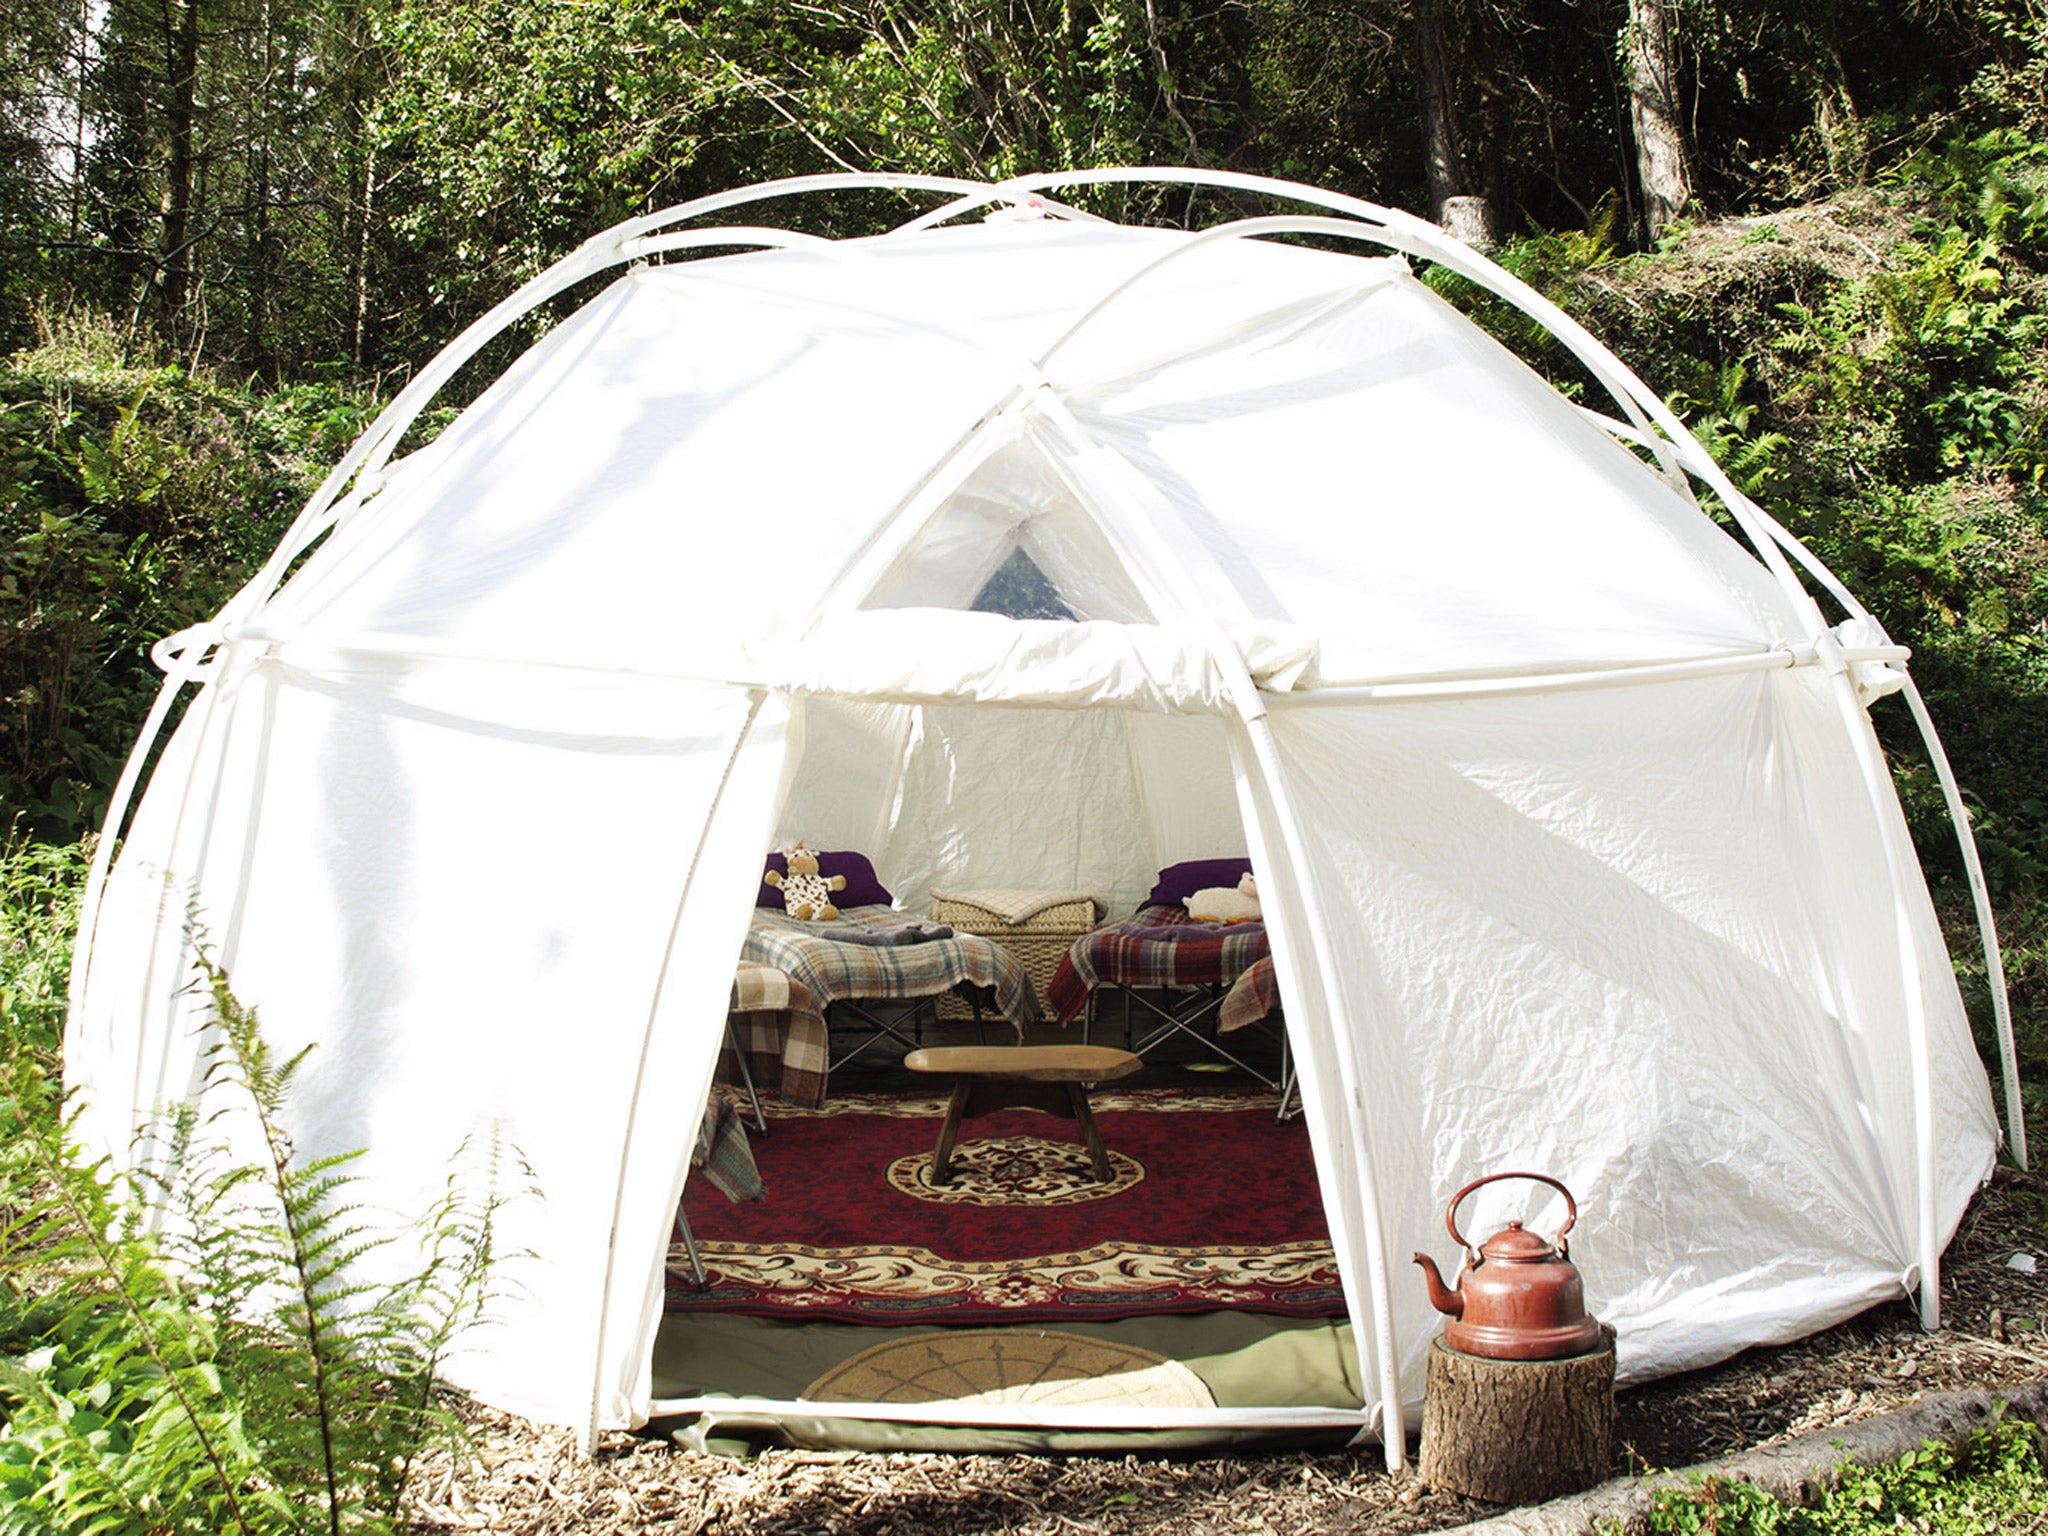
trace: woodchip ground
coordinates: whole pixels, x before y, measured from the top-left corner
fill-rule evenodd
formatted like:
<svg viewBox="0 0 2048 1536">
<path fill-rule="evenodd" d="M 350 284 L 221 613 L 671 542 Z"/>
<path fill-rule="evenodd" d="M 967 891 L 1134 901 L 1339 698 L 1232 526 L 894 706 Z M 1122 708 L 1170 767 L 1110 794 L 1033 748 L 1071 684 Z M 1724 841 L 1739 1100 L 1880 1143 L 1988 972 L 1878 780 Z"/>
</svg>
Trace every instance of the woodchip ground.
<svg viewBox="0 0 2048 1536">
<path fill-rule="evenodd" d="M 772 1449 L 746 1460 L 700 1454 L 647 1436 L 607 1435 L 593 1458 L 580 1456 L 570 1432 L 536 1428 L 503 1414 L 476 1414 L 476 1455 L 464 1462 L 442 1455 L 419 1468 L 413 1506 L 416 1532 L 480 1531 L 535 1536 L 609 1536 L 616 1533 L 880 1536 L 886 1533 L 1149 1536 L 1219 1536 L 1223 1533 L 1396 1533 L 1446 1529 L 1497 1513 L 1494 1507 L 1436 1492 L 1386 1473 L 1377 1447 L 1350 1452 L 1056 1458 L 1020 1455 L 890 1454 Z M 1617 1472 L 1693 1465 L 1724 1454 L 1828 1432 L 1853 1421 L 1899 1409 L 1924 1393 L 2016 1385 L 2048 1376 L 2048 1181 L 2004 1172 L 1974 1203 L 1949 1250 L 1943 1272 L 1944 1330 L 1929 1336 L 1906 1301 L 1890 1303 L 1789 1347 L 1753 1350 L 1722 1365 L 1624 1392 L 1619 1401 Z M 2015 1255 L 2039 1258 L 2039 1273 L 2011 1265 Z"/>
</svg>

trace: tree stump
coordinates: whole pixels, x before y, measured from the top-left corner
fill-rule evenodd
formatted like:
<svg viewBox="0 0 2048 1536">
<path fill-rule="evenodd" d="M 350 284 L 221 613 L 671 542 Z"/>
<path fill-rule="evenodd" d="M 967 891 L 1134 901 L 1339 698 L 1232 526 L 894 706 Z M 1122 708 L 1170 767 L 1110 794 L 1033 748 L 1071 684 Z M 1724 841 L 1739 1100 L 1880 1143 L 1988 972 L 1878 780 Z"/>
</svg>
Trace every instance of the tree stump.
<svg viewBox="0 0 2048 1536">
<path fill-rule="evenodd" d="M 1615 1349 L 1613 1330 L 1604 1328 L 1602 1348 L 1584 1355 L 1558 1360 L 1510 1361 L 1473 1356 L 1450 1348 L 1440 1335 L 1432 1344 L 1428 1364 L 1418 1476 L 1433 1487 L 1496 1504 L 1534 1503 L 1583 1491 L 1608 1477 L 1613 1454 Z"/>
</svg>

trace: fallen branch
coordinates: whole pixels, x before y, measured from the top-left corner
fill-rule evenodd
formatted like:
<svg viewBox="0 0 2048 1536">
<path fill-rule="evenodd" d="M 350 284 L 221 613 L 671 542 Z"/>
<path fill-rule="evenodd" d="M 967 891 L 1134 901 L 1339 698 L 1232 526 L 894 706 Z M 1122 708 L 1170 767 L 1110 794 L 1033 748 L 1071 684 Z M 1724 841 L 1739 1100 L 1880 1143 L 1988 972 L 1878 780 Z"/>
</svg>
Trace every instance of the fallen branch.
<svg viewBox="0 0 2048 1536">
<path fill-rule="evenodd" d="M 1586 1492 L 1460 1527 L 1464 1536 L 1585 1536 L 1644 1532 L 1655 1496 L 1664 1489 L 1683 1490 L 1706 1477 L 1746 1482 L 1790 1504 L 1807 1507 L 1838 1482 L 1841 1464 L 1852 1459 L 1868 1466 L 1894 1461 L 1932 1441 L 1954 1447 L 1994 1420 L 2000 1408 L 2048 1428 L 2048 1379 L 2004 1390 L 1945 1393 L 1923 1397 L 1904 1409 L 1669 1473 L 1612 1479 Z"/>
</svg>

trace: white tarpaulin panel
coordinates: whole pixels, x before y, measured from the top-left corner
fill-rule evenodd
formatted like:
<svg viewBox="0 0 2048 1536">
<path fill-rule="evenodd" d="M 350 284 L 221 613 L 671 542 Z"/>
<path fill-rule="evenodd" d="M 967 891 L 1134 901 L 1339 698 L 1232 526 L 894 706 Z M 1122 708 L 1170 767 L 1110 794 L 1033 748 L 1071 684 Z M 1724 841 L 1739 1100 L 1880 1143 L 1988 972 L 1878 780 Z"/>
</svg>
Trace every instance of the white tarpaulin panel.
<svg viewBox="0 0 2048 1536">
<path fill-rule="evenodd" d="M 491 1341 L 451 1362 L 454 1376 L 500 1402 L 545 1416 L 589 1395 L 616 1171 L 640 1041 L 655 999 L 661 956 L 696 841 L 746 707 L 744 698 L 676 685 L 549 680 L 471 668 L 316 676 L 262 663 L 241 669 L 191 714 L 167 761 L 222 765 L 191 797 L 153 797 L 133 830 L 97 935 L 90 1021 L 69 1042 L 72 1080 L 91 1084 L 102 1151 L 122 1153 L 132 1125 L 192 1092 L 204 999 L 192 995 L 182 928 L 187 899 L 280 1055 L 313 1044 L 294 1097 L 296 1143 L 307 1158 L 368 1148 L 356 1167 L 367 1206 L 418 1214 L 442 1196 L 464 1138 L 501 1136 L 507 1159 L 528 1164 L 538 1196 L 508 1205 L 498 1226 L 503 1252 L 533 1255 L 506 1265 Z M 648 1130 L 668 1143 L 667 1169 L 686 1155 L 696 1127 L 679 1115 Z M 725 982 L 741 933 L 736 921 L 726 934 Z M 385 1256 L 399 1268 L 418 1258 L 403 1244 Z"/>
<path fill-rule="evenodd" d="M 311 1044 L 291 1128 L 308 1156 L 365 1148 L 366 1199 L 413 1216 L 433 1205 L 463 1138 L 492 1128 L 530 1166 L 538 1194 L 506 1210 L 501 1300 L 452 1368 L 489 1402 L 588 1430 L 646 1416 L 665 1246 L 765 850 L 788 838 L 867 851 L 910 912 L 948 884 L 1091 890 L 1121 916 L 1171 861 L 1253 856 L 1372 1413 L 1413 1412 L 1434 1317 L 1405 1255 L 1443 1249 L 1442 1203 L 1479 1173 L 1531 1166 L 1565 1179 L 1584 1201 L 1573 1253 L 1635 1379 L 1804 1333 L 1917 1284 L 1995 1152 L 1989 1097 L 1924 888 L 1903 856 L 1903 828 L 1848 684 L 1827 678 L 1824 620 L 1770 567 L 1389 258 L 1048 219 L 635 268 L 548 334 L 423 451 L 352 491 L 317 549 L 325 504 L 226 620 L 228 640 L 142 798 L 81 957 L 65 1065 L 99 1149 L 124 1159 L 136 1124 L 193 1091 L 200 1041 L 184 916 L 188 901 L 281 1052 Z M 965 612 L 1019 550 L 1075 621 Z M 1864 692 L 1897 660 L 1859 617 Z M 1490 1233 L 1520 1193 L 1475 1201 L 1466 1230 Z M 1405 680 L 1405 702 L 1353 686 Z"/>
<path fill-rule="evenodd" d="M 1796 1337 L 1903 1289 L 1914 1266 L 1911 1077 L 1888 892 L 1874 822 L 1823 685 L 1810 671 L 1516 700 L 1275 711 L 1274 728 L 1289 784 L 1324 853 L 1307 877 L 1337 913 L 1338 978 L 1356 1034 L 1366 1155 L 1387 1197 L 1387 1249 L 1432 1251 L 1449 1267 L 1441 1219 L 1450 1194 L 1482 1173 L 1527 1166 L 1561 1177 L 1582 1200 L 1572 1248 L 1596 1313 L 1619 1328 L 1625 1379 L 1719 1359 L 1748 1342 Z M 1936 1085 L 1945 1230 L 1989 1169 L 1997 1132 L 1983 1075 L 1946 1073 Z M 1402 1382 L 1419 1397 L 1427 1344 L 1439 1321 L 1417 1286 L 1395 1288 Z M 1563 1219 L 1539 1185 L 1474 1199 L 1463 1228 L 1484 1238 L 1529 1200 L 1533 1226 Z M 1944 970 L 1929 1002 L 1948 1059 L 1970 1060 L 1960 1001 Z"/>
</svg>

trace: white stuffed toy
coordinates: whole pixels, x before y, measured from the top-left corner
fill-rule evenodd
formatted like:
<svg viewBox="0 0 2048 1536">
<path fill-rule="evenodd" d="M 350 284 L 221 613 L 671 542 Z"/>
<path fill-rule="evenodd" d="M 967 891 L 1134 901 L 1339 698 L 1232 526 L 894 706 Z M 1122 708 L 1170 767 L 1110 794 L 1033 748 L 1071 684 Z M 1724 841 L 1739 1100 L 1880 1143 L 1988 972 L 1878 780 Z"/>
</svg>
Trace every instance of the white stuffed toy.
<svg viewBox="0 0 2048 1536">
<path fill-rule="evenodd" d="M 1188 897 L 1185 904 L 1191 918 L 1200 921 L 1234 923 L 1260 920 L 1262 915 L 1254 876 L 1248 871 L 1235 888 L 1217 887 L 1198 890 Z"/>
<path fill-rule="evenodd" d="M 781 850 L 787 865 L 787 875 L 770 869 L 763 877 L 765 883 L 781 891 L 785 908 L 789 915 L 803 921 L 836 919 L 840 913 L 831 900 L 832 893 L 846 889 L 847 881 L 843 874 L 826 878 L 820 874 L 817 855 L 801 843 Z"/>
</svg>

